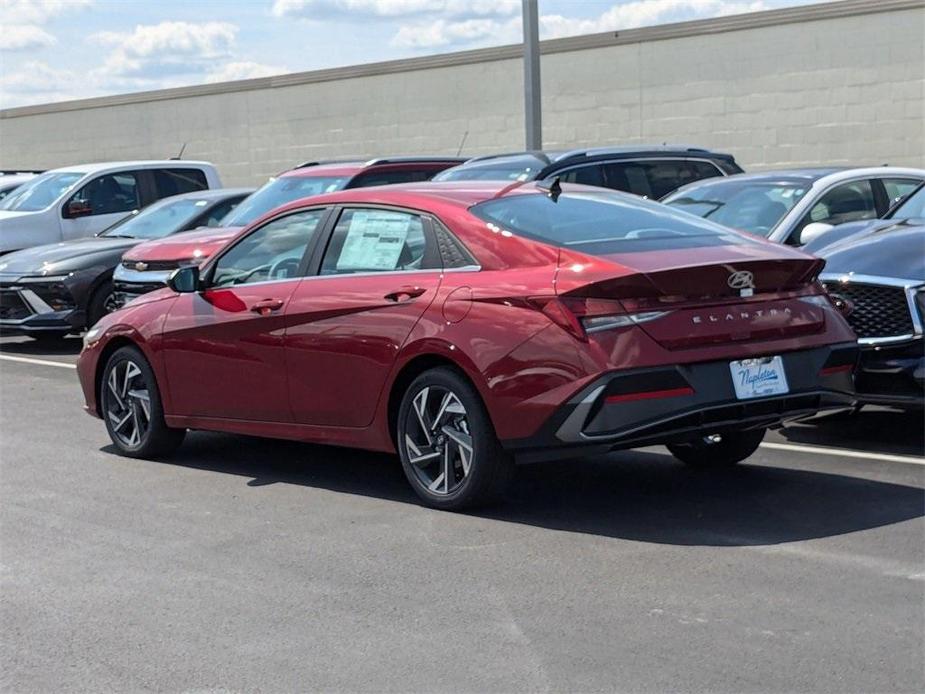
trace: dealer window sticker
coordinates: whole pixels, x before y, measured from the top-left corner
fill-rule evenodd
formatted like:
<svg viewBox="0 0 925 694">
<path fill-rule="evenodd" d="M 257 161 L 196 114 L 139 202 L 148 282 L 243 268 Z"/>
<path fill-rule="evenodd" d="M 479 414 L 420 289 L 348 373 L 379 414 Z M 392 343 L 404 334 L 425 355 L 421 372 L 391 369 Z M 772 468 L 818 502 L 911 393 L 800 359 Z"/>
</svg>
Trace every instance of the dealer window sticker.
<svg viewBox="0 0 925 694">
<path fill-rule="evenodd" d="M 413 218 L 409 215 L 402 213 L 378 210 L 353 212 L 342 249 L 336 265 L 337 271 L 382 270 L 386 271 L 396 269 L 408 236 Z"/>
</svg>

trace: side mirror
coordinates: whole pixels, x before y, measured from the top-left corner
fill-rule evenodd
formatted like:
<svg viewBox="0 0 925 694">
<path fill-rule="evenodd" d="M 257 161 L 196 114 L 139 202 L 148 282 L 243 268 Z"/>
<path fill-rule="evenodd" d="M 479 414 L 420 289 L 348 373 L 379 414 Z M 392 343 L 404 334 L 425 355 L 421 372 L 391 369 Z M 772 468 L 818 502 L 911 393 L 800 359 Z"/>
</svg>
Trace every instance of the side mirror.
<svg viewBox="0 0 925 694">
<path fill-rule="evenodd" d="M 177 293 L 190 293 L 198 291 L 200 287 L 199 266 L 185 266 L 177 269 L 169 276 L 166 282 L 167 286 Z"/>
<path fill-rule="evenodd" d="M 68 218 L 76 218 L 91 215 L 92 213 L 92 207 L 88 202 L 80 200 L 72 200 L 67 205 L 65 211 L 65 216 Z"/>
<path fill-rule="evenodd" d="M 799 238 L 799 245 L 805 245 L 817 239 L 835 227 L 833 225 L 821 222 L 815 222 L 809 224 L 802 229 Z"/>
</svg>

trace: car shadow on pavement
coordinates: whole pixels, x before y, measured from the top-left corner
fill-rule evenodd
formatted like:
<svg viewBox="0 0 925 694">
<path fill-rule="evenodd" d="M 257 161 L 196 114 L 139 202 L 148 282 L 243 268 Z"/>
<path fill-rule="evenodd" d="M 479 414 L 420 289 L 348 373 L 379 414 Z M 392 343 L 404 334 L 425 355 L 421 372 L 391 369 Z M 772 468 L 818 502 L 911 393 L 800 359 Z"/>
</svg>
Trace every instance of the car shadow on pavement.
<svg viewBox="0 0 925 694">
<path fill-rule="evenodd" d="M 51 340 L 35 340 L 30 338 L 12 339 L 4 339 L 0 344 L 0 353 L 27 355 L 38 357 L 56 355 L 76 355 L 82 350 L 82 339 L 78 337 L 68 337 L 63 339 Z"/>
<path fill-rule="evenodd" d="M 800 423 L 790 425 L 778 431 L 782 437 L 793 443 L 839 447 L 878 453 L 921 456 L 925 450 L 925 425 L 922 411 L 901 411 L 882 408 L 865 408 L 857 413 L 839 413 L 815 417 Z"/>
<path fill-rule="evenodd" d="M 925 492 L 923 488 L 816 471 L 749 464 L 716 474 L 687 468 L 668 455 L 647 451 L 626 451 L 588 459 L 520 466 L 508 497 L 494 507 L 472 512 L 471 516 L 573 532 L 662 544 L 726 546 L 768 545 L 838 535 L 887 525 L 925 516 Z M 395 456 L 338 448 L 237 436 L 194 432 L 182 448 L 163 463 L 251 478 L 248 487 L 284 483 L 389 500 L 405 504 L 418 504 Z"/>
</svg>

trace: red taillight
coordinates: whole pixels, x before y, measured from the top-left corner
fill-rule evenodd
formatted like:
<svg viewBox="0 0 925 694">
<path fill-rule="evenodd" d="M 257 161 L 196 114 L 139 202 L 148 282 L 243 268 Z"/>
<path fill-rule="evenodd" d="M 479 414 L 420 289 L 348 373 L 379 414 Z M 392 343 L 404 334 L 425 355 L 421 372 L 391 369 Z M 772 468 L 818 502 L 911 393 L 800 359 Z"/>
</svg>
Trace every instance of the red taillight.
<svg viewBox="0 0 925 694">
<path fill-rule="evenodd" d="M 632 321 L 619 301 L 606 299 L 575 297 L 549 298 L 542 297 L 530 300 L 553 322 L 580 340 L 587 341 L 588 333 L 609 327 L 618 327 L 617 322 L 621 325 L 631 325 Z"/>
<path fill-rule="evenodd" d="M 586 341 L 589 334 L 631 326 L 660 318 L 671 311 L 651 311 L 636 313 L 628 313 L 623 303 L 617 300 L 588 297 L 572 297 L 550 298 L 531 298 L 531 302 L 538 306 L 552 321 L 580 340 Z"/>
<path fill-rule="evenodd" d="M 586 340 L 587 336 L 577 316 L 560 300 L 556 298 L 538 298 L 531 300 L 551 321 L 573 336 L 580 340 Z"/>
</svg>

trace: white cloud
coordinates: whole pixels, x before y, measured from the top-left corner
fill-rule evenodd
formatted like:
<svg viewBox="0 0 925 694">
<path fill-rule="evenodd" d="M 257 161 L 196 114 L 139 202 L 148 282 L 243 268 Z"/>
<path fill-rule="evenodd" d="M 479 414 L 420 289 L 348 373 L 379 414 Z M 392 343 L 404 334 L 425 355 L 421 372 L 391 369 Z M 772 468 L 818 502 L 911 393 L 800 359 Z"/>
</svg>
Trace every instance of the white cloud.
<svg viewBox="0 0 925 694">
<path fill-rule="evenodd" d="M 206 77 L 206 82 L 221 82 L 265 77 L 284 73 L 288 71 L 286 68 L 258 63 L 250 61 L 239 61 L 235 62 L 230 62 L 211 72 Z"/>
<path fill-rule="evenodd" d="M 0 0 L 0 51 L 21 51 L 45 48 L 56 43 L 55 37 L 42 26 L 65 12 L 84 9 L 92 5 L 92 0 Z"/>
<path fill-rule="evenodd" d="M 40 24 L 56 17 L 68 11 L 84 9 L 91 6 L 95 0 L 0 0 L 0 24 L 15 23 Z"/>
<path fill-rule="evenodd" d="M 322 19 L 340 16 L 345 19 L 362 17 L 398 18 L 429 14 L 455 18 L 469 18 L 493 16 L 508 16 L 520 12 L 521 4 L 520 0 L 274 0 L 271 11 L 274 16 L 308 19 Z"/>
<path fill-rule="evenodd" d="M 30 50 L 47 47 L 56 43 L 55 37 L 38 26 L 27 24 L 5 24 L 0 32 L 0 51 L 9 51 Z"/>
<path fill-rule="evenodd" d="M 567 17 L 560 15 L 540 15 L 540 34 L 543 39 L 617 30 L 769 9 L 765 0 L 633 0 L 629 2 L 615 4 L 609 9 L 596 17 L 586 18 Z M 401 26 L 390 42 L 392 46 L 421 49 L 452 46 L 475 47 L 481 45 L 496 45 L 522 41 L 522 19 L 518 16 L 507 19 L 487 19 L 448 20 L 444 18 L 415 22 Z M 300 0 L 276 0 L 294 2 Z"/>
<path fill-rule="evenodd" d="M 137 25 L 132 32 L 101 32 L 90 37 L 94 42 L 114 48 L 101 67 L 102 73 L 119 76 L 133 76 L 145 78 L 156 78 L 157 76 L 207 72 L 213 61 L 230 57 L 238 29 L 236 25 L 225 22 L 194 23 L 178 21 L 167 21 L 152 25 Z"/>
<path fill-rule="evenodd" d="M 520 18 L 503 22 L 492 19 L 473 19 L 457 22 L 440 19 L 430 22 L 416 23 L 402 26 L 389 43 L 394 47 L 426 48 L 434 48 L 451 45 L 472 45 L 487 41 L 498 44 L 520 41 L 522 36 L 522 23 Z"/>
<path fill-rule="evenodd" d="M 758 11 L 768 9 L 764 0 L 634 0 L 624 4 L 616 4 L 597 18 L 585 19 L 564 17 L 560 15 L 547 15 L 541 17 L 541 31 L 544 38 L 549 38 L 634 28 L 672 22 Z"/>
<path fill-rule="evenodd" d="M 57 69 L 39 61 L 30 61 L 20 66 L 17 70 L 0 72 L 0 108 L 8 108 L 20 105 L 83 98 L 99 93 L 90 88 L 71 71 Z"/>
</svg>

